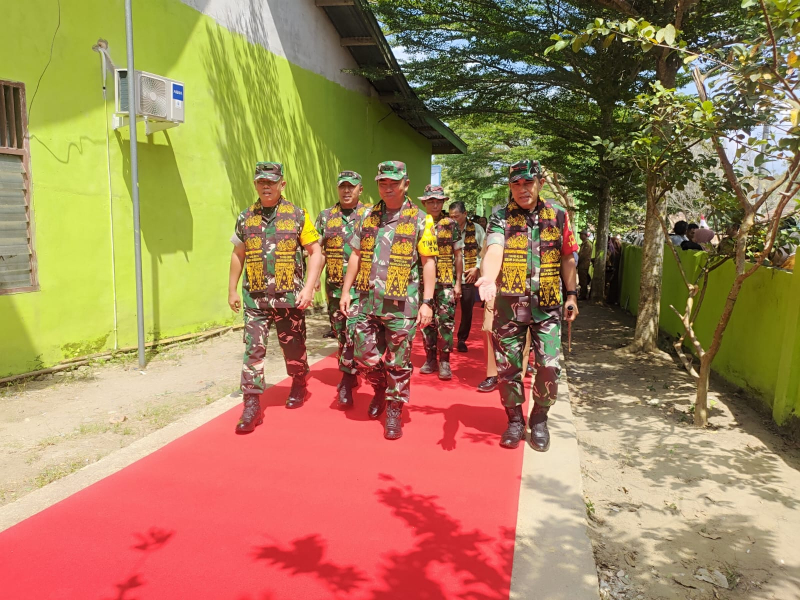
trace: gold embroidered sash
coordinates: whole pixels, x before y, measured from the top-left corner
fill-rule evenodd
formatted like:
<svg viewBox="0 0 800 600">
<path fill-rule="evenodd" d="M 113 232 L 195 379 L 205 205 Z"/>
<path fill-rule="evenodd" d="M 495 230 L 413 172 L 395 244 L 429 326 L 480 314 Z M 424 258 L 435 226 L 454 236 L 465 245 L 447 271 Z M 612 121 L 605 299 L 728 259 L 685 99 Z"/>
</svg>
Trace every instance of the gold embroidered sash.
<svg viewBox="0 0 800 600">
<path fill-rule="evenodd" d="M 413 263 L 419 210 L 407 197 L 402 206 L 398 223 L 391 235 L 391 246 L 386 277 L 385 299 L 408 300 L 408 284 Z M 356 290 L 361 293 L 370 291 L 371 285 L 370 277 L 375 254 L 378 229 L 385 209 L 385 203 L 381 200 L 362 222 L 360 243 L 361 249 L 361 258 L 359 271 L 355 283 Z"/>
<path fill-rule="evenodd" d="M 555 209 L 546 201 L 540 210 L 538 222 L 540 235 L 539 253 L 540 257 L 539 290 L 539 307 L 544 309 L 560 307 L 562 302 L 561 293 L 561 280 L 560 275 L 561 259 L 562 231 L 557 221 Z"/>
<path fill-rule="evenodd" d="M 325 224 L 324 239 L 324 246 L 326 262 L 326 281 L 328 285 L 337 286 L 342 286 L 344 272 L 343 268 L 344 244 L 344 221 L 338 202 L 331 210 L 328 220 Z"/>
<path fill-rule="evenodd" d="M 465 228 L 464 248 L 463 250 L 465 271 L 476 267 L 479 250 L 477 242 L 475 224 L 468 221 Z"/>
<path fill-rule="evenodd" d="M 560 269 L 562 236 L 555 209 L 548 202 L 542 201 L 542 205 L 538 213 L 535 225 L 539 230 L 539 243 L 533 250 L 538 251 L 540 267 L 538 277 L 539 308 L 546 309 L 561 307 L 561 290 Z M 528 250 L 530 233 L 525 212 L 511 200 L 506 208 L 506 221 L 504 254 L 501 275 L 501 295 L 518 297 L 529 295 L 531 291 L 529 287 Z"/>
<path fill-rule="evenodd" d="M 441 217 L 436 226 L 436 233 L 438 249 L 437 268 L 437 284 L 446 287 L 452 287 L 454 283 L 454 265 L 453 230 L 456 225 L 454 221 L 447 217 Z"/>
<path fill-rule="evenodd" d="M 327 284 L 336 287 L 341 287 L 344 279 L 344 262 L 348 257 L 344 256 L 345 235 L 344 216 L 338 202 L 331 210 L 329 217 L 325 224 L 324 239 L 324 245 L 326 260 Z M 354 209 L 357 217 L 363 216 L 366 206 L 359 202 Z"/>
<path fill-rule="evenodd" d="M 246 255 L 245 264 L 249 293 L 265 293 L 270 294 L 296 292 L 295 280 L 297 243 L 299 232 L 303 224 L 304 216 L 302 210 L 296 208 L 282 197 L 276 207 L 275 226 L 275 235 L 267 235 L 262 222 L 264 210 L 260 203 L 253 204 L 246 213 L 244 226 Z M 271 277 L 271 267 L 274 263 L 274 277 Z"/>
<path fill-rule="evenodd" d="M 302 223 L 297 222 L 294 207 L 286 201 L 282 199 L 277 208 L 276 222 L 275 279 L 275 293 L 282 293 L 294 291 L 294 277 L 298 237 Z"/>
</svg>

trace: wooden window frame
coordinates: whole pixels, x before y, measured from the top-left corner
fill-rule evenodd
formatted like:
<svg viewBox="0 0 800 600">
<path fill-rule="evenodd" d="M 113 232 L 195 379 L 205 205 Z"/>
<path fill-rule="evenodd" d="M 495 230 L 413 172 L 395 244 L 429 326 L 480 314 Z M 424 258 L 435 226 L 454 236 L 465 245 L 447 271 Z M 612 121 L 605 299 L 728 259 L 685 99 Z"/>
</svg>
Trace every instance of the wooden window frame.
<svg viewBox="0 0 800 600">
<path fill-rule="evenodd" d="M 29 138 L 27 112 L 26 92 L 24 83 L 6 80 L 0 80 L 0 86 L 7 87 L 20 89 L 20 103 L 21 131 L 15 132 L 15 140 L 19 147 L 18 141 L 21 133 L 22 148 L 16 148 L 0 146 L 0 154 L 22 156 L 23 174 L 26 183 L 24 195 L 28 229 L 27 227 L 31 274 L 31 284 L 14 288 L 0 289 L 0 295 L 5 295 L 39 291 L 38 264 L 35 246 L 35 230 L 32 197 L 32 185 Z M 5 121 L 6 102 L 5 96 L 0 87 L 0 111 L 2 111 L 2 120 Z"/>
</svg>

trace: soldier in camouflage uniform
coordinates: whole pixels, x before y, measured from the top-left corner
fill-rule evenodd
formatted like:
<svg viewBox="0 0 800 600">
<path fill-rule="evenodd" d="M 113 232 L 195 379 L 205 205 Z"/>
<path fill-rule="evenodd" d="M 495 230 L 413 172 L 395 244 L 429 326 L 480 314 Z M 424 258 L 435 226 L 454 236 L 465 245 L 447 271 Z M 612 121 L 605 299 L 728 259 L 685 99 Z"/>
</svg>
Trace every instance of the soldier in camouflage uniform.
<svg viewBox="0 0 800 600">
<path fill-rule="evenodd" d="M 402 410 L 410 395 L 412 342 L 418 325 L 423 328 L 431 323 L 436 271 L 435 257 L 437 253 L 436 239 L 433 233 L 433 221 L 405 195 L 409 185 L 405 164 L 398 161 L 386 161 L 378 166 L 377 180 L 381 201 L 366 211 L 351 241 L 352 253 L 343 287 L 340 308 L 348 317 L 348 328 L 353 327 L 355 360 L 376 392 L 368 410 L 369 418 L 379 418 L 388 400 L 383 436 L 387 439 L 399 439 L 402 435 Z M 357 312 L 351 311 L 350 290 L 354 286 L 359 296 Z M 424 287 L 424 293 L 420 294 L 420 277 Z"/>
<path fill-rule="evenodd" d="M 254 185 L 260 199 L 239 215 L 232 241 L 234 245 L 229 272 L 229 306 L 237 313 L 243 304 L 237 292 L 238 281 L 244 270 L 242 289 L 245 322 L 244 337 L 246 347 L 241 379 L 244 407 L 242 416 L 236 427 L 236 433 L 249 433 L 264 420 L 259 396 L 264 392 L 264 364 L 269 328 L 274 323 L 285 360 L 287 372 L 294 380 L 285 407 L 294 409 L 303 405 L 306 394 L 306 376 L 309 371 L 305 346 L 306 330 L 304 311 L 311 305 L 315 284 L 322 268 L 323 258 L 318 234 L 305 210 L 287 201 L 282 194 L 286 184 L 281 163 L 258 162 L 255 170 Z M 302 247 L 308 252 L 308 281 L 304 284 L 304 264 L 299 258 Z"/>
<path fill-rule="evenodd" d="M 316 228 L 322 238 L 321 243 L 326 262 L 326 289 L 328 313 L 332 329 L 335 333 L 339 346 L 339 368 L 342 373 L 342 379 L 338 386 L 338 407 L 343 410 L 351 408 L 353 404 L 353 389 L 357 383 L 357 371 L 353 356 L 353 340 L 346 326 L 347 316 L 339 308 L 344 277 L 347 271 L 347 266 L 352 250 L 350 243 L 358 220 L 363 216 L 366 206 L 360 202 L 360 195 L 363 189 L 361 176 L 353 171 L 343 171 L 338 175 L 337 188 L 339 202 L 332 207 L 322 211 L 316 220 Z M 351 289 L 351 301 L 357 306 L 356 291 Z"/>
<path fill-rule="evenodd" d="M 556 401 L 560 366 L 559 361 L 562 312 L 565 319 L 572 322 L 577 316 L 576 267 L 573 253 L 578 249 L 566 211 L 538 196 L 545 179 L 537 161 L 524 160 L 510 166 L 509 177 L 510 196 L 508 204 L 492 216 L 487 229 L 487 251 L 483 261 L 483 275 L 476 283 L 482 299 L 489 301 L 496 297 L 493 330 L 493 342 L 498 371 L 500 396 L 508 417 L 508 428 L 501 436 L 501 447 L 516 448 L 525 436 L 525 419 L 522 412 L 523 396 L 523 350 L 526 334 L 530 331 L 536 366 L 536 373 L 532 389 L 533 408 L 530 417 L 532 447 L 539 451 L 547 451 L 550 442 L 547 421 L 548 408 Z M 567 298 L 562 307 L 562 285 Z"/>
<path fill-rule="evenodd" d="M 426 356 L 426 361 L 420 370 L 420 374 L 430 374 L 438 371 L 439 380 L 451 380 L 450 354 L 453 348 L 454 321 L 456 304 L 461 296 L 462 267 L 463 269 L 462 252 L 464 244 L 457 222 L 442 214 L 443 203 L 449 199 L 441 186 L 427 185 L 423 196 L 419 198 L 434 222 L 439 254 L 437 258 L 437 278 L 434 295 L 434 318 L 432 324 L 422 329 Z"/>
</svg>

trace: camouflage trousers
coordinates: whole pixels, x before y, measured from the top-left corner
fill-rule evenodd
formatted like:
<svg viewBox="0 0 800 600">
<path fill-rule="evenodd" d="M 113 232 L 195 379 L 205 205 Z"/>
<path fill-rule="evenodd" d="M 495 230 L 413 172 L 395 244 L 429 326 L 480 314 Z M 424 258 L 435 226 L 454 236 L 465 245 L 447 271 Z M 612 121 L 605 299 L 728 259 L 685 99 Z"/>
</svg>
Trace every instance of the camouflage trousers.
<svg viewBox="0 0 800 600">
<path fill-rule="evenodd" d="M 287 373 L 291 376 L 309 373 L 306 349 L 306 324 L 304 311 L 296 308 L 271 308 L 266 298 L 247 298 L 245 302 L 244 315 L 245 324 L 244 335 L 245 349 L 241 379 L 241 389 L 243 394 L 262 394 L 264 390 L 264 365 L 270 326 L 274 323 L 278 337 L 278 341 L 284 356 Z"/>
<path fill-rule="evenodd" d="M 360 312 L 355 316 L 348 319 L 348 325 L 352 327 L 354 339 L 354 350 L 355 362 L 373 388 L 386 389 L 386 401 L 409 402 L 410 393 L 410 381 L 412 372 L 411 357 L 412 345 L 416 330 L 416 319 L 390 315 L 382 316 Z"/>
<path fill-rule="evenodd" d="M 532 401 L 543 406 L 551 406 L 557 400 L 557 390 L 560 374 L 561 322 L 559 317 L 552 317 L 540 322 L 525 323 L 512 320 L 503 322 L 495 315 L 492 341 L 497 365 L 498 385 L 503 405 L 510 408 L 525 403 L 523 381 L 526 367 L 523 363 L 523 354 L 527 331 L 531 333 L 531 351 L 534 355 L 536 372 L 532 388 Z"/>
<path fill-rule="evenodd" d="M 328 314 L 330 323 L 332 330 L 336 335 L 339 347 L 338 353 L 339 361 L 339 371 L 356 375 L 357 371 L 354 360 L 354 354 L 352 330 L 348 331 L 347 320 L 347 316 L 339 310 L 339 301 L 340 299 L 329 295 L 327 299 L 328 301 Z M 351 301 L 351 310 L 357 310 L 358 302 L 357 298 Z"/>
<path fill-rule="evenodd" d="M 456 304 L 453 288 L 437 285 L 434 294 L 433 318 L 431 324 L 422 330 L 424 345 L 426 351 L 438 348 L 440 353 L 451 353 L 453 348 L 454 323 Z"/>
</svg>

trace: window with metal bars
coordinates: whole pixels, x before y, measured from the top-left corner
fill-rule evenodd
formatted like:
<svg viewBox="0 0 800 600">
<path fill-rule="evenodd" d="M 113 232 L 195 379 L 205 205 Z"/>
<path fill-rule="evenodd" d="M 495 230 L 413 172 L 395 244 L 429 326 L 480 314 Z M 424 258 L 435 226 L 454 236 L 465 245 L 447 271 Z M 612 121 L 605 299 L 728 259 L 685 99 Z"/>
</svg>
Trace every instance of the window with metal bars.
<svg viewBox="0 0 800 600">
<path fill-rule="evenodd" d="M 30 176 L 30 165 L 25 94 L 25 84 L 0 80 L 0 295 L 5 294 L 38 290 L 38 285 L 34 247 Z"/>
</svg>

